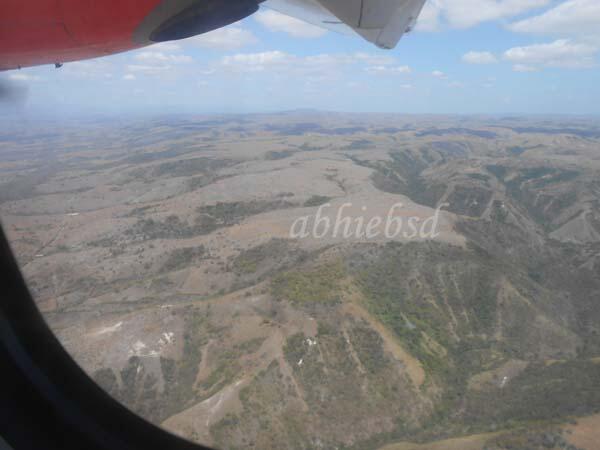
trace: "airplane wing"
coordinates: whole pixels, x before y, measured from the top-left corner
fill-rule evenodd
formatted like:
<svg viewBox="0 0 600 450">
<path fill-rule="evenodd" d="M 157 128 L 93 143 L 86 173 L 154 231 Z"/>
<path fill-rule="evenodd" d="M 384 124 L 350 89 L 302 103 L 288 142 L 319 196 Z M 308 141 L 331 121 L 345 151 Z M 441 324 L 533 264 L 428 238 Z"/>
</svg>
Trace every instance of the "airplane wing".
<svg viewBox="0 0 600 450">
<path fill-rule="evenodd" d="M 256 12 L 261 4 L 288 15 L 316 25 L 344 33 L 356 33 L 379 47 L 389 49 L 394 47 L 405 33 L 412 29 L 426 0 L 134 0 L 104 0 L 100 2 L 72 0 L 0 0 L 0 71 L 44 64 L 55 64 L 59 68 L 62 63 L 108 55 L 142 47 L 153 43 L 180 39 L 208 32 L 236 22 Z M 0 98 L 7 98 L 8 86 L 0 86 Z"/>
<path fill-rule="evenodd" d="M 301 19 L 312 24 L 343 33 L 356 33 L 381 48 L 388 49 L 394 48 L 404 34 L 411 31 L 414 26 L 426 0 L 266 0 L 263 5 L 269 8 L 287 15 Z"/>
</svg>

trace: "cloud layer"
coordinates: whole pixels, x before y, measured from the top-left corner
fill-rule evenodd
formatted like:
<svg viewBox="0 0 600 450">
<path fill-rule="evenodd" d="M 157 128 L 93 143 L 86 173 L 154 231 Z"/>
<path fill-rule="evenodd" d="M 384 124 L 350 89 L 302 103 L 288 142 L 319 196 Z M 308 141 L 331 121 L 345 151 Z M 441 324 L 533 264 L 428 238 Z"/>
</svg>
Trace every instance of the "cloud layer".
<svg viewBox="0 0 600 450">
<path fill-rule="evenodd" d="M 518 21 L 512 24 L 508 27 L 511 31 L 523 33 L 556 34 L 554 35 L 593 36 L 600 37 L 600 1 L 596 0 L 568 0 L 547 11 L 540 15 Z"/>
<path fill-rule="evenodd" d="M 543 37 L 547 35 L 555 36 L 554 40 L 510 48 L 503 52 L 503 60 L 512 62 L 514 72 L 536 72 L 545 68 L 588 69 L 597 66 L 597 56 L 600 51 L 600 0 L 566 0 L 530 17 L 507 24 L 505 28 L 511 32 Z M 545 2 L 541 0 L 524 1 L 518 8 L 515 2 L 508 1 L 496 4 L 496 12 L 510 12 L 507 17 L 514 16 L 519 9 L 523 10 L 527 7 L 543 6 Z M 462 57 L 463 62 L 474 64 L 483 64 L 497 62 L 497 58 L 492 52 L 484 52 L 470 51 Z M 461 9 L 460 4 L 469 4 L 467 0 L 460 0 L 454 4 L 452 11 L 456 13 Z M 463 10 L 459 23 L 469 22 Z M 434 5 L 437 1 L 445 5 L 445 0 L 434 0 Z"/>
<path fill-rule="evenodd" d="M 462 60 L 467 63 L 472 64 L 493 64 L 498 62 L 497 58 L 493 53 L 486 51 L 481 52 L 479 51 L 471 51 L 463 55 Z"/>
<path fill-rule="evenodd" d="M 445 27 L 460 29 L 468 28 L 486 22 L 514 17 L 537 8 L 543 7 L 549 4 L 551 0 L 429 0 L 425 5 L 423 12 L 419 20 L 418 29 L 429 31 L 438 30 Z"/>
<path fill-rule="evenodd" d="M 574 69 L 581 68 L 587 68 L 595 66 L 595 56 L 598 49 L 594 46 L 582 43 L 577 43 L 566 39 L 562 39 L 549 43 L 511 48 L 504 53 L 504 58 L 509 61 L 520 65 L 520 67 L 549 67 L 570 68 Z"/>
</svg>

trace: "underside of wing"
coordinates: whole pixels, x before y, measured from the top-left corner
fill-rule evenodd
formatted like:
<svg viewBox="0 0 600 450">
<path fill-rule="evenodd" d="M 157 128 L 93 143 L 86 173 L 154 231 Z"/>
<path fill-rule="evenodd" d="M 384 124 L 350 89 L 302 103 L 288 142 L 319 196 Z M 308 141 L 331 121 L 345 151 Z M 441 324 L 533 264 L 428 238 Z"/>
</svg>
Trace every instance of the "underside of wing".
<svg viewBox="0 0 600 450">
<path fill-rule="evenodd" d="M 381 48 L 390 49 L 395 47 L 403 35 L 413 28 L 426 0 L 267 0 L 264 5 L 274 10 L 303 20 L 309 23 L 339 32 L 346 33 L 354 32 Z"/>
</svg>

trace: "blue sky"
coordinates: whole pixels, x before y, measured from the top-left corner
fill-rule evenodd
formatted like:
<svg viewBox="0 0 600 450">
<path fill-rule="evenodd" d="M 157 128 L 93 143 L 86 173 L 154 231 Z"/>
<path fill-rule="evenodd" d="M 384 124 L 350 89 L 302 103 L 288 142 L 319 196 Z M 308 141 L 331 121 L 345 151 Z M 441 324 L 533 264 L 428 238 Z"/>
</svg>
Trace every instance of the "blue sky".
<svg viewBox="0 0 600 450">
<path fill-rule="evenodd" d="M 2 76 L 28 89 L 27 101 L 18 107 L 19 114 L 46 112 L 115 114 L 119 113 L 238 112 L 259 112 L 309 108 L 329 110 L 417 113 L 501 114 L 505 113 L 600 114 L 600 67 L 597 59 L 600 48 L 600 0 L 429 0 L 415 31 L 403 39 L 395 50 L 380 50 L 357 36 L 347 36 L 319 29 L 266 9 L 243 21 L 208 35 L 94 60 L 66 64 L 60 70 L 47 66 L 6 73 Z"/>
</svg>

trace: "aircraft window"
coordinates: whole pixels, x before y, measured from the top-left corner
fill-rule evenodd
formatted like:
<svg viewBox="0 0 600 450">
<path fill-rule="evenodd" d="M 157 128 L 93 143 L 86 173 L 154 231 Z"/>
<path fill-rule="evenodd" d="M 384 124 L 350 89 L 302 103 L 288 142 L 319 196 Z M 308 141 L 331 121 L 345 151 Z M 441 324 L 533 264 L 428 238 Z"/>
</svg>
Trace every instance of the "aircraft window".
<svg viewBox="0 0 600 450">
<path fill-rule="evenodd" d="M 141 417 L 189 440 L 222 449 L 506 449 L 537 448 L 597 449 L 600 441 L 600 307 L 600 147 L 597 11 L 584 1 L 539 2 L 482 2 L 476 14 L 445 1 L 427 3 L 414 30 L 392 51 L 399 34 L 387 22 L 411 29 L 420 7 L 405 16 L 376 9 L 378 2 L 297 1 L 270 1 L 253 16 L 204 35 L 102 58 L 5 72 L 0 90 L 0 218 L 37 306 L 64 347 L 99 386 Z M 198 25 L 193 7 L 164 25 L 159 40 L 194 33 Z M 257 5 L 247 0 L 233 8 L 242 16 Z M 345 30 L 343 35 L 314 26 L 314 22 Z"/>
</svg>

